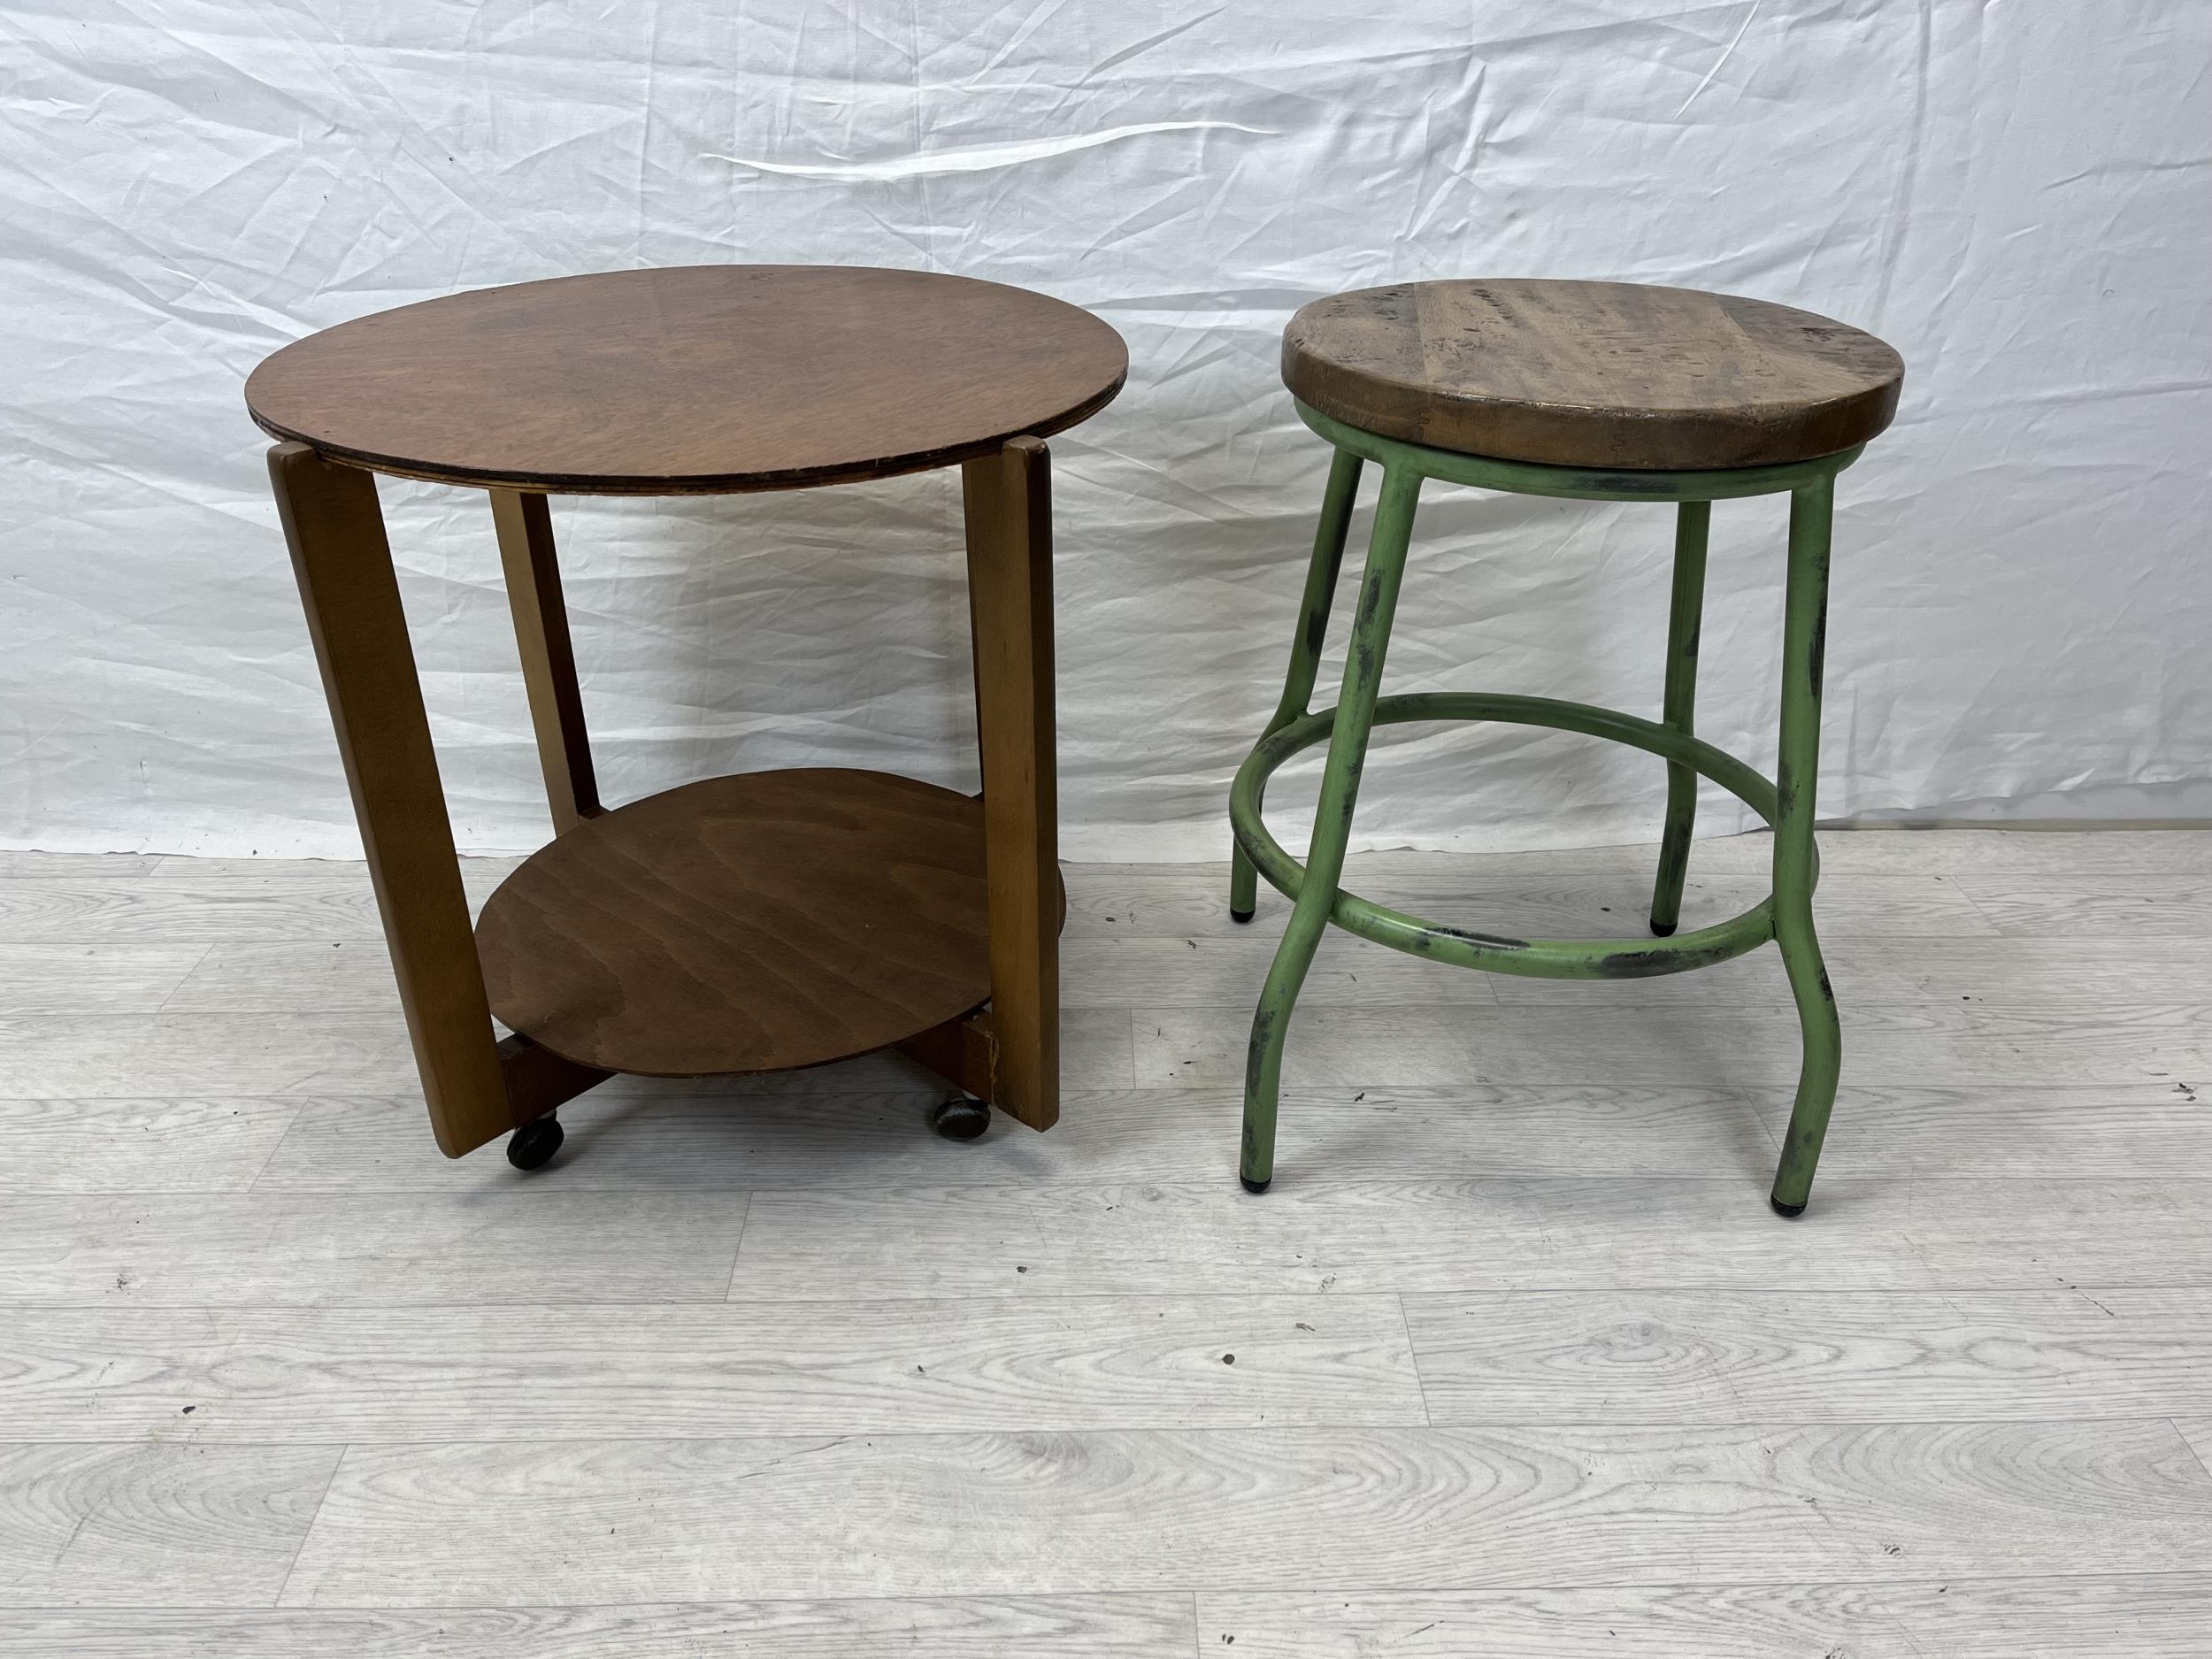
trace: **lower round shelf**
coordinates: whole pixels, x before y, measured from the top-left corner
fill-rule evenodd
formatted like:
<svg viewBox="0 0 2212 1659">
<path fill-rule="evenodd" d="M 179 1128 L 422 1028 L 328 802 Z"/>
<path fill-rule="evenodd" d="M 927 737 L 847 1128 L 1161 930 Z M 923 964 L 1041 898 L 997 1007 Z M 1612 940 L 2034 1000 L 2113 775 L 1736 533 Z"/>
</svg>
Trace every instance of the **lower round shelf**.
<svg viewBox="0 0 2212 1659">
<path fill-rule="evenodd" d="M 492 1012 L 510 1027 L 565 1058 L 608 1070 L 648 1075 L 687 1076 L 804 1067 L 883 1048 L 972 1010 L 989 995 L 982 804 L 950 790 L 891 774 L 841 769 L 803 769 L 733 775 L 684 786 L 586 821 L 533 856 L 489 897 L 476 930 Z"/>
</svg>

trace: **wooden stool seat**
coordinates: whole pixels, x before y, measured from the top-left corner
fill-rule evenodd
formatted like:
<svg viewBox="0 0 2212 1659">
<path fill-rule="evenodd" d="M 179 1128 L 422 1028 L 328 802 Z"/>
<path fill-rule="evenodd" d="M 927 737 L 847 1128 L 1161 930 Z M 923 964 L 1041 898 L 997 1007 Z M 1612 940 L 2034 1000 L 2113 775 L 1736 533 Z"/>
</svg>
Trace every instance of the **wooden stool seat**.
<svg viewBox="0 0 2212 1659">
<path fill-rule="evenodd" d="M 840 483 L 934 468 L 994 453 L 1013 436 L 1045 437 L 1085 419 L 1113 398 L 1126 375 L 1126 347 L 1114 329 L 1076 306 L 1005 285 L 936 273 L 869 268 L 733 265 L 636 270 L 557 279 L 453 295 L 337 325 L 274 353 L 255 370 L 245 388 L 250 412 L 265 431 L 377 472 L 457 484 L 563 494 L 666 495 L 757 491 Z"/>
<path fill-rule="evenodd" d="M 1387 438 L 1470 455 L 1589 469 L 1691 471 L 1789 464 L 1835 453 L 1865 442 L 1888 426 L 1896 408 L 1904 366 L 1897 353 L 1877 337 L 1820 316 L 1767 302 L 1663 287 L 1571 280 L 1503 280 L 1412 282 L 1332 296 L 1300 309 L 1285 332 L 1283 380 L 1299 401 L 1340 422 Z"/>
</svg>

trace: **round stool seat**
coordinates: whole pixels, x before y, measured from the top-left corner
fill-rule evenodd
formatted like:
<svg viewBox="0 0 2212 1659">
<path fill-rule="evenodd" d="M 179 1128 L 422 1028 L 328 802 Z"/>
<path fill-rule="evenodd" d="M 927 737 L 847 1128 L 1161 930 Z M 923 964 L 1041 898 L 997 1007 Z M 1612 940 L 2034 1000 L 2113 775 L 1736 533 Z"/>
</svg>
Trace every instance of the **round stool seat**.
<svg viewBox="0 0 2212 1659">
<path fill-rule="evenodd" d="M 1587 469 L 1691 471 L 1786 464 L 1835 453 L 1872 439 L 1893 419 L 1904 370 L 1899 354 L 1878 337 L 1812 313 L 1754 299 L 1663 287 L 1568 280 L 1421 281 L 1346 293 L 1313 302 L 1294 314 L 1283 336 L 1282 378 L 1295 397 L 1325 415 L 1381 436 L 1466 454 Z"/>
</svg>

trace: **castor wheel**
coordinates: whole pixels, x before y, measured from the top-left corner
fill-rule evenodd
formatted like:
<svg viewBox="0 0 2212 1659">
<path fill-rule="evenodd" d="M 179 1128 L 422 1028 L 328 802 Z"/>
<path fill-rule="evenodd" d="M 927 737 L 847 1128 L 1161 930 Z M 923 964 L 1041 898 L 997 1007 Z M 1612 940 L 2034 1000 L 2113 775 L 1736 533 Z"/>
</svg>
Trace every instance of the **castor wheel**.
<svg viewBox="0 0 2212 1659">
<path fill-rule="evenodd" d="M 506 1156 L 511 1164 L 519 1171 L 531 1171 L 540 1169 L 551 1160 L 562 1145 L 565 1137 L 562 1126 L 553 1114 L 549 1113 L 513 1131 L 507 1142 Z"/>
<path fill-rule="evenodd" d="M 930 1117 L 931 1126 L 940 1135 L 950 1140 L 965 1141 L 979 1138 L 990 1125 L 991 1107 L 973 1097 L 963 1097 L 940 1103 L 933 1109 Z"/>
</svg>

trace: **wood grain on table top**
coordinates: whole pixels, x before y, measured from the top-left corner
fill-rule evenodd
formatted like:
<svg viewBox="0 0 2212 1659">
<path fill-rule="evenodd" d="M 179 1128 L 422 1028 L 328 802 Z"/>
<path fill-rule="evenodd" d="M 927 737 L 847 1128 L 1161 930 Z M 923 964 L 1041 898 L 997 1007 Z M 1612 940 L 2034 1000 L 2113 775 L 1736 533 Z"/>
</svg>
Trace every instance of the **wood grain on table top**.
<svg viewBox="0 0 2212 1659">
<path fill-rule="evenodd" d="M 603 273 L 460 293 L 345 322 L 281 349 L 254 371 L 245 391 L 250 413 L 267 432 L 375 471 L 450 482 L 562 493 L 659 495 L 764 490 L 845 482 L 942 466 L 995 450 L 1012 435 L 1046 436 L 1088 418 L 1117 395 L 1127 371 L 1126 346 L 1110 326 L 1072 304 L 1017 288 L 934 273 L 841 266 L 713 265 Z"/>
<path fill-rule="evenodd" d="M 524 864 L 485 903 L 477 934 L 494 1015 L 542 1046 L 580 1064 L 649 1075 L 683 1076 L 800 1067 L 882 1048 L 970 1010 L 989 996 L 981 803 L 971 797 L 903 777 L 845 769 L 796 769 L 712 779 L 655 795 L 579 826 Z"/>
</svg>

